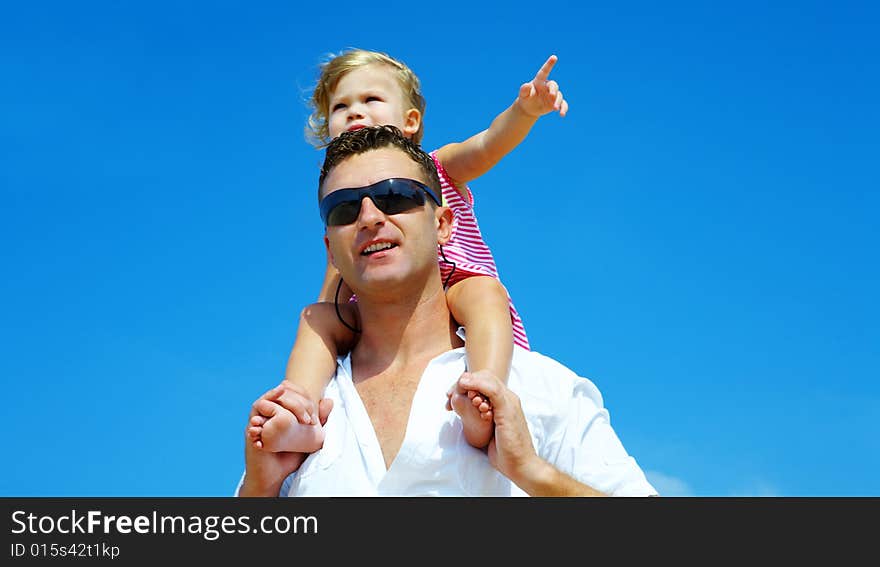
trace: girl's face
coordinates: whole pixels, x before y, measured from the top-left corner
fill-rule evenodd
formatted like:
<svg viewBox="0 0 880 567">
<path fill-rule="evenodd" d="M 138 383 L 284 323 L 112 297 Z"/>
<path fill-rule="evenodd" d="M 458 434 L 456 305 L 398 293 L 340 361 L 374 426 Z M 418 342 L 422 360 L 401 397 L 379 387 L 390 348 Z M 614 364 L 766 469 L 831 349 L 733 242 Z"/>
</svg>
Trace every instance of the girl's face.
<svg viewBox="0 0 880 567">
<path fill-rule="evenodd" d="M 403 92 L 388 66 L 380 64 L 373 64 L 351 70 L 341 78 L 331 96 L 328 112 L 328 129 L 331 138 L 335 138 L 343 132 L 369 126 L 386 125 L 396 126 L 409 138 L 419 130 L 421 116 L 416 108 L 409 108 Z"/>
</svg>

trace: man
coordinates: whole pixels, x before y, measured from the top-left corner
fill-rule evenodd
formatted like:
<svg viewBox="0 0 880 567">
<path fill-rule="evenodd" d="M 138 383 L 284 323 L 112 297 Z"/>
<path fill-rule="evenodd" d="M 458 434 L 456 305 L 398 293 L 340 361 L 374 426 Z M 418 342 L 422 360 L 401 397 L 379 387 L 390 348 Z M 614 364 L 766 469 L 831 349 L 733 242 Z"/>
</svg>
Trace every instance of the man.
<svg viewBox="0 0 880 567">
<path fill-rule="evenodd" d="M 615 435 L 595 385 L 541 354 L 515 348 L 508 385 L 488 374 L 466 374 L 464 332 L 457 329 L 448 309 L 438 266 L 438 247 L 449 238 L 453 214 L 438 201 L 439 185 L 431 158 L 393 127 L 381 126 L 344 133 L 328 146 L 319 186 L 322 201 L 344 207 L 343 222 L 328 223 L 324 239 L 333 262 L 350 288 L 357 294 L 360 336 L 350 355 L 340 359 L 337 372 L 318 407 L 292 385 L 279 386 L 255 401 L 250 424 L 281 411 L 318 416 L 324 428 L 323 448 L 310 455 L 267 451 L 246 440 L 246 470 L 237 492 L 243 496 L 531 495 L 536 496 L 656 495 L 655 491 Z M 481 392 L 491 400 L 495 432 L 487 453 L 471 447 L 463 437 L 460 419 L 445 406 L 449 390 L 459 397 L 469 390 Z"/>
</svg>

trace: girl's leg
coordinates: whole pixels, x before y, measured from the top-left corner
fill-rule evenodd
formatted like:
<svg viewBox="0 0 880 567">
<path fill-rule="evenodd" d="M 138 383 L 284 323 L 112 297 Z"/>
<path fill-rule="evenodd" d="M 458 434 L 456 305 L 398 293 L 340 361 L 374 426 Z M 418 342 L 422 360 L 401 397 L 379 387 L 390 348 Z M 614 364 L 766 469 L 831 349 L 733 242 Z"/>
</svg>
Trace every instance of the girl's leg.
<svg viewBox="0 0 880 567">
<path fill-rule="evenodd" d="M 505 288 L 498 280 L 485 276 L 473 276 L 454 284 L 447 292 L 447 302 L 455 320 L 466 328 L 466 347 L 469 373 L 490 372 L 507 383 L 513 351 L 513 335 L 508 296 Z M 490 400 L 480 392 L 470 391 L 465 395 L 456 394 L 453 389 L 450 393 L 449 405 L 462 417 L 464 433 L 468 443 L 481 449 L 489 444 L 494 427 Z"/>
<path fill-rule="evenodd" d="M 311 414 L 297 415 L 283 408 L 267 418 L 254 437 L 269 451 L 313 452 L 323 445 L 323 429 L 317 418 L 317 404 L 323 396 L 323 392 L 335 372 L 337 355 L 348 351 L 354 345 L 355 335 L 338 320 L 333 303 L 316 303 L 305 308 L 301 313 L 297 336 L 289 358 L 285 374 L 285 381 L 291 382 L 304 388 L 314 403 L 315 411 Z M 357 321 L 356 310 L 351 304 L 340 305 L 340 311 L 347 321 L 353 322 Z"/>
</svg>

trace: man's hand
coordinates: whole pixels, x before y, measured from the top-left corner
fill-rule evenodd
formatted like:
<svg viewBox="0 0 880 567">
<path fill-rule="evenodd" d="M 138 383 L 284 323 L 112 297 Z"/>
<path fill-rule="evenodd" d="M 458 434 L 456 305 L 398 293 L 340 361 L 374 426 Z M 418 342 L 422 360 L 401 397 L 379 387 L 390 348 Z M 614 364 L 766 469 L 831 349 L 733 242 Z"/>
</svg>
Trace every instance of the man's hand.
<svg viewBox="0 0 880 567">
<path fill-rule="evenodd" d="M 536 118 L 553 111 L 558 111 L 564 118 L 568 109 L 568 104 L 564 99 L 563 95 L 556 81 L 548 80 L 549 75 L 557 60 L 556 55 L 551 55 L 531 81 L 523 84 L 520 88 L 516 103 L 525 114 Z"/>
<path fill-rule="evenodd" d="M 245 432 L 245 460 L 246 470 L 245 477 L 239 496 L 277 496 L 284 480 L 290 473 L 298 469 L 306 455 L 301 453 L 275 453 L 255 446 L 251 430 L 254 418 L 261 418 L 260 409 L 264 404 L 276 399 L 283 393 L 283 388 L 279 386 L 266 392 L 253 403 L 248 421 L 248 427 Z"/>
<path fill-rule="evenodd" d="M 521 405 L 519 397 L 494 375 L 488 372 L 472 373 L 464 372 L 458 382 L 457 387 L 464 391 L 476 390 L 488 397 L 493 409 L 493 416 L 495 424 L 494 437 L 490 442 L 488 448 L 489 463 L 496 469 L 514 482 L 520 485 L 521 479 L 537 474 L 546 464 L 536 453 Z"/>
<path fill-rule="evenodd" d="M 314 416 L 324 425 L 332 408 L 332 400 L 326 399 L 316 406 L 308 397 L 302 389 L 291 383 L 284 383 L 266 392 L 253 403 L 248 421 L 248 426 L 245 432 L 245 453 L 246 475 L 239 496 L 278 496 L 282 483 L 287 476 L 298 469 L 307 456 L 305 453 L 273 452 L 255 445 L 253 432 L 254 424 L 258 421 L 263 422 L 268 415 L 264 412 L 271 411 L 271 406 L 277 404 L 294 413 L 303 423 L 306 415 Z"/>
<path fill-rule="evenodd" d="M 466 390 L 476 390 L 487 395 L 492 406 L 495 425 L 494 436 L 488 447 L 488 455 L 491 465 L 531 496 L 554 496 L 558 497 L 581 496 L 602 496 L 602 493 L 574 479 L 538 456 L 534 447 L 519 397 L 499 379 L 490 373 L 464 373 L 458 382 L 457 387 Z"/>
</svg>

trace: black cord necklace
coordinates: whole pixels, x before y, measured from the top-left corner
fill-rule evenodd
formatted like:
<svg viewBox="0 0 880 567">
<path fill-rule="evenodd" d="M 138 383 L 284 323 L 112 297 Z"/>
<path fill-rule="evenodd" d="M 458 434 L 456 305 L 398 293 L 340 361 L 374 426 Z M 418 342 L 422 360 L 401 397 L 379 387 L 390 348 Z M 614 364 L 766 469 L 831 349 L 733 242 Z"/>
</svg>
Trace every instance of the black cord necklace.
<svg viewBox="0 0 880 567">
<path fill-rule="evenodd" d="M 359 333 L 362 331 L 354 327 L 345 321 L 341 315 L 338 302 L 338 298 L 343 282 L 342 278 L 340 277 L 336 290 L 334 298 L 334 303 L 336 314 L 338 318 L 343 324 L 347 328 L 355 333 Z"/>
<path fill-rule="evenodd" d="M 456 263 L 448 261 L 443 250 L 442 245 L 439 245 L 439 249 L 441 257 L 443 262 L 452 266 L 452 268 L 449 274 L 444 281 L 443 286 L 444 290 L 448 289 L 448 284 L 450 280 L 455 272 L 456 268 Z"/>
</svg>

